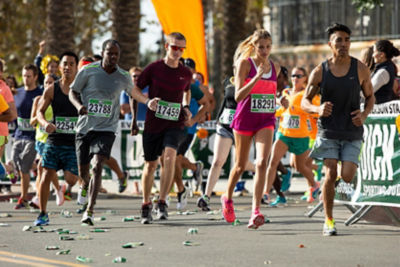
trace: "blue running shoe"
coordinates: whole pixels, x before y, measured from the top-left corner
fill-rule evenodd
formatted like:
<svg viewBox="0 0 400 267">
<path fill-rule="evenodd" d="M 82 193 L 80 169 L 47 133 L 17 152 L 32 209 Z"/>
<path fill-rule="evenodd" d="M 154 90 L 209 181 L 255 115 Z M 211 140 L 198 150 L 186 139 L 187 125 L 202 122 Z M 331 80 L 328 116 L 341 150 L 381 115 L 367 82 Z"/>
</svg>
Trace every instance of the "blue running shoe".
<svg viewBox="0 0 400 267">
<path fill-rule="evenodd" d="M 35 221 L 34 224 L 36 226 L 48 225 L 49 224 L 49 220 L 48 215 L 47 213 L 43 215 L 39 214 L 39 215 Z"/>
<path fill-rule="evenodd" d="M 281 197 L 278 195 L 274 202 L 270 203 L 270 206 L 273 207 L 280 205 L 280 204 L 283 205 L 287 203 L 287 201 L 285 197 Z"/>
<path fill-rule="evenodd" d="M 234 192 L 239 192 L 244 190 L 245 188 L 245 181 L 241 181 L 237 182 L 237 183 L 235 187 Z"/>
<path fill-rule="evenodd" d="M 282 179 L 281 192 L 289 191 L 287 190 L 289 189 L 291 184 L 290 182 L 292 174 L 292 172 L 290 168 L 288 168 L 288 172 L 284 175 L 282 175 Z"/>
</svg>

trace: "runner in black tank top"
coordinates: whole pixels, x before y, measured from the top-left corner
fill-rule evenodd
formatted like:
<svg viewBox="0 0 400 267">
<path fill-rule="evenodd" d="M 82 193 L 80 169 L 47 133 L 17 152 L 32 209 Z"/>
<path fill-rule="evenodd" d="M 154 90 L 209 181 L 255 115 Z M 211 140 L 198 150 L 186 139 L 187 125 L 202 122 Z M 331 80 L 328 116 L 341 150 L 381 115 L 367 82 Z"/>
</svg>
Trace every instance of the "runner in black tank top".
<svg viewBox="0 0 400 267">
<path fill-rule="evenodd" d="M 351 31 L 347 26 L 335 23 L 326 30 L 329 36 L 329 43 L 333 56 L 315 68 L 312 73 L 302 101 L 302 107 L 305 111 L 321 115 L 318 124 L 318 136 L 309 157 L 324 159 L 325 171 L 325 180 L 322 193 L 325 213 L 325 223 L 323 229 L 323 236 L 336 235 L 336 229 L 332 214 L 334 196 L 335 192 L 335 183 L 338 176 L 348 183 L 352 180 L 357 170 L 363 135 L 363 123 L 372 109 L 375 102 L 369 70 L 365 65 L 349 55 Z M 312 105 L 312 99 L 317 93 L 321 94 L 321 106 Z M 360 111 L 360 90 L 362 90 L 365 100 L 364 110 Z M 341 162 L 341 172 L 338 173 L 338 161 Z"/>
</svg>

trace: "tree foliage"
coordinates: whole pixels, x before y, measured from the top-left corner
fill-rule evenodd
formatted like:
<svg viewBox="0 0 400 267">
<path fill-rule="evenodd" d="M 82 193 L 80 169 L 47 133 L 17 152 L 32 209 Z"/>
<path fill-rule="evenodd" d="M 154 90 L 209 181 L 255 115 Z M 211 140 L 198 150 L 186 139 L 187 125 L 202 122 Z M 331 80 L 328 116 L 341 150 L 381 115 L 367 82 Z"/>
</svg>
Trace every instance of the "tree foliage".
<svg viewBox="0 0 400 267">
<path fill-rule="evenodd" d="M 360 12 L 364 10 L 369 10 L 374 8 L 377 6 L 383 6 L 383 4 L 382 0 L 352 0 L 352 4 L 357 8 L 358 12 Z"/>
</svg>

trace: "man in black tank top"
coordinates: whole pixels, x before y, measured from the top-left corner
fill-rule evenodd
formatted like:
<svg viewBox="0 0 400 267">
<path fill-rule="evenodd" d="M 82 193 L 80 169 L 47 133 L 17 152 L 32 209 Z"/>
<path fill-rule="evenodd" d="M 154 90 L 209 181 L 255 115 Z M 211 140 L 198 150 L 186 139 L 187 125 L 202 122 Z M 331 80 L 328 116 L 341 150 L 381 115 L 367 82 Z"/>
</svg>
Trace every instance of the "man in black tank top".
<svg viewBox="0 0 400 267">
<path fill-rule="evenodd" d="M 314 158 L 323 159 L 325 167 L 325 180 L 322 193 L 324 205 L 325 219 L 323 234 L 327 236 L 336 235 L 335 223 L 333 219 L 332 213 L 335 190 L 335 184 L 337 177 L 341 177 L 347 183 L 351 182 L 357 170 L 359 156 L 363 139 L 363 123 L 372 109 L 375 101 L 368 67 L 349 55 L 351 30 L 346 26 L 336 23 L 326 29 L 330 39 L 328 43 L 332 52 L 332 57 L 317 66 L 312 72 L 302 102 L 302 107 L 306 112 L 319 114 L 320 118 L 318 122 L 318 136 L 310 155 Z M 317 94 L 321 94 L 321 106 L 312 105 L 312 98 Z M 360 111 L 360 93 L 361 89 L 365 98 L 364 110 Z M 341 172 L 338 173 L 338 161 L 341 162 Z"/>
<path fill-rule="evenodd" d="M 73 106 L 68 97 L 70 85 L 74 79 L 77 72 L 78 58 L 73 52 L 64 52 L 60 58 L 60 71 L 63 73 L 61 79 L 45 89 L 41 100 L 39 104 L 37 117 L 40 124 L 45 130 L 49 134 L 43 150 L 43 160 L 42 158 L 43 173 L 40 183 L 40 214 L 33 224 L 38 225 L 47 225 L 49 221 L 46 209 L 49 193 L 49 188 L 52 177 L 56 176 L 56 172 L 61 169 L 64 171 L 64 177 L 66 182 L 72 187 L 78 180 L 78 168 L 75 147 L 75 127 L 78 116 L 77 109 Z M 45 119 L 45 112 L 51 104 L 53 111 L 53 118 L 50 122 Z"/>
</svg>

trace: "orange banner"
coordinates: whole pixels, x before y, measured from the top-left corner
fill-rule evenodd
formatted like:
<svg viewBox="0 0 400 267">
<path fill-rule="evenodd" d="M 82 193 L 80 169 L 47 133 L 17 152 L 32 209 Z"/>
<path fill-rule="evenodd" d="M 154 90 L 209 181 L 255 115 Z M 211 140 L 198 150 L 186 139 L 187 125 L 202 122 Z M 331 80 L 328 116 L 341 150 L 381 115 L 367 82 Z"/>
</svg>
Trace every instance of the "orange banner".
<svg viewBox="0 0 400 267">
<path fill-rule="evenodd" d="M 165 34 L 168 34 L 172 32 L 181 32 L 186 38 L 186 49 L 183 55 L 184 58 L 191 57 L 196 63 L 196 71 L 201 72 L 204 76 L 205 80 L 205 84 L 208 84 L 207 60 L 206 55 L 206 48 L 202 5 L 201 0 L 151 0 L 154 6 L 159 20 Z"/>
</svg>

